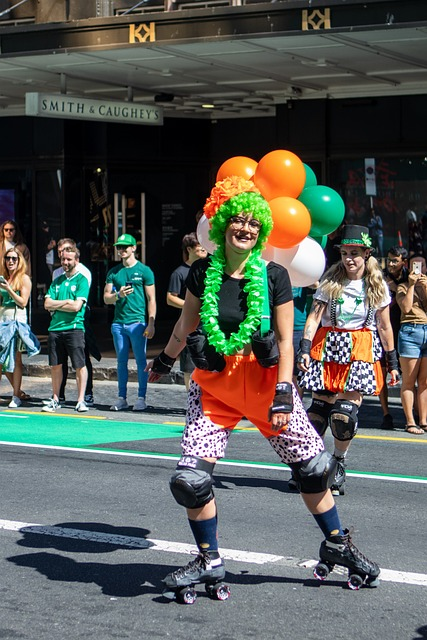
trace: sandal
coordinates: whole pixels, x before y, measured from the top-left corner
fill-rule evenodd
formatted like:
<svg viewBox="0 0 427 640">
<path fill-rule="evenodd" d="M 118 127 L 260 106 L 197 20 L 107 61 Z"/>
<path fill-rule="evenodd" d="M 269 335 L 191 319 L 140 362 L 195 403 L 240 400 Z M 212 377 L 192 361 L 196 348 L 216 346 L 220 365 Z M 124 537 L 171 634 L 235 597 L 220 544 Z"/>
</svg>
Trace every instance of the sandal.
<svg viewBox="0 0 427 640">
<path fill-rule="evenodd" d="M 19 396 L 21 400 L 28 400 L 32 397 L 30 395 L 21 390 L 20 389 Z"/>
<path fill-rule="evenodd" d="M 405 431 L 411 434 L 416 435 L 420 435 L 426 432 L 421 428 L 416 425 L 406 425 L 405 427 Z"/>
<path fill-rule="evenodd" d="M 427 433 L 427 425 L 419 425 L 419 428 L 423 430 L 423 432 Z"/>
</svg>

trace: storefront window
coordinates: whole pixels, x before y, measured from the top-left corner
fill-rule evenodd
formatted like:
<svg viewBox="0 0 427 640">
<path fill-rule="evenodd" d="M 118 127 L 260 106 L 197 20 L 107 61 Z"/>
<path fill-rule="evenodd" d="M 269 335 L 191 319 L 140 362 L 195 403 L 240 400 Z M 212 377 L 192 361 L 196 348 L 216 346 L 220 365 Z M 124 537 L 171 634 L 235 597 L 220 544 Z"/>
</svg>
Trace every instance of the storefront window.
<svg viewBox="0 0 427 640">
<path fill-rule="evenodd" d="M 366 167 L 365 158 L 350 160 L 332 161 L 331 168 L 333 181 L 345 201 L 346 209 L 345 221 L 350 224 L 360 224 L 368 226 L 370 221 L 372 207 L 380 217 L 383 225 L 383 245 L 385 254 L 390 246 L 401 244 L 412 251 L 422 251 L 422 230 L 421 219 L 427 208 L 427 157 L 407 158 L 388 158 L 376 157 L 374 161 L 374 175 L 375 195 L 368 195 L 366 185 Z M 417 222 L 415 229 L 408 225 L 407 214 L 408 210 L 415 211 Z"/>
</svg>

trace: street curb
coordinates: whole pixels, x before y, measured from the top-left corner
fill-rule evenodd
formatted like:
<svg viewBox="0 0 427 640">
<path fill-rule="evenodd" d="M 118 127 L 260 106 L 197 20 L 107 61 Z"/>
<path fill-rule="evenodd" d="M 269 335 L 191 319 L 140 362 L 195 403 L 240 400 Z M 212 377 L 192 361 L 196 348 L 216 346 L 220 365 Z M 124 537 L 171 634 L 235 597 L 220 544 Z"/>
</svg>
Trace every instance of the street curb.
<svg viewBox="0 0 427 640">
<path fill-rule="evenodd" d="M 39 356 L 23 361 L 23 375 L 31 377 L 46 377 L 50 378 L 50 368 L 47 361 L 47 357 Z M 116 361 L 106 363 L 93 361 L 93 380 L 100 380 L 117 381 L 117 365 Z M 180 384 L 184 385 L 184 375 L 179 369 L 179 363 L 175 365 L 169 374 L 161 377 L 155 384 Z M 137 368 L 134 360 L 129 360 L 128 371 L 130 382 L 138 382 L 137 372 Z M 69 366 L 69 379 L 75 379 L 75 371 Z"/>
</svg>

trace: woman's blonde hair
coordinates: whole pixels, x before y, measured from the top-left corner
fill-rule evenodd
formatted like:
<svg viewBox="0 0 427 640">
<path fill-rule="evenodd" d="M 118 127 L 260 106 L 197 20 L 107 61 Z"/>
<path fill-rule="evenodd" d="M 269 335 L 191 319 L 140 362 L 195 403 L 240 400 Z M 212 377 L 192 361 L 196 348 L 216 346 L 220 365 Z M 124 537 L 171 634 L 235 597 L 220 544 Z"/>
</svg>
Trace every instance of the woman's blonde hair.
<svg viewBox="0 0 427 640">
<path fill-rule="evenodd" d="M 379 308 L 380 303 L 383 302 L 388 294 L 388 289 L 378 262 L 373 256 L 369 256 L 366 261 L 363 279 L 365 282 L 365 302 L 374 309 Z M 337 299 L 341 297 L 344 288 L 348 281 L 348 277 L 343 263 L 340 262 L 333 265 L 326 271 L 321 280 L 319 288 L 329 299 Z"/>
<path fill-rule="evenodd" d="M 2 262 L 0 266 L 0 273 L 9 281 L 10 275 L 6 265 L 6 257 L 11 253 L 16 253 L 18 259 L 18 263 L 17 268 L 14 272 L 10 285 L 14 291 L 20 291 L 22 286 L 23 281 L 23 277 L 27 271 L 27 263 L 21 251 L 14 246 L 6 251 L 3 257 Z"/>
</svg>

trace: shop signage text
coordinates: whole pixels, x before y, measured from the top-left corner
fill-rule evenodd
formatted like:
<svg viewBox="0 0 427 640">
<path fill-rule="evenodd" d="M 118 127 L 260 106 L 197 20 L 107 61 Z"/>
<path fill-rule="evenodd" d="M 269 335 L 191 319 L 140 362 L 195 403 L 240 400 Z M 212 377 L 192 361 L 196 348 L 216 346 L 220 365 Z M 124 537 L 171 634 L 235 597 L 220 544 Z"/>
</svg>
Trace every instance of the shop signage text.
<svg viewBox="0 0 427 640">
<path fill-rule="evenodd" d="M 130 102 L 104 101 L 76 97 L 65 94 L 60 95 L 36 93 L 26 93 L 25 115 L 69 119 L 74 119 L 129 123 L 130 124 L 163 125 L 163 108 L 153 105 L 144 105 Z"/>
</svg>

